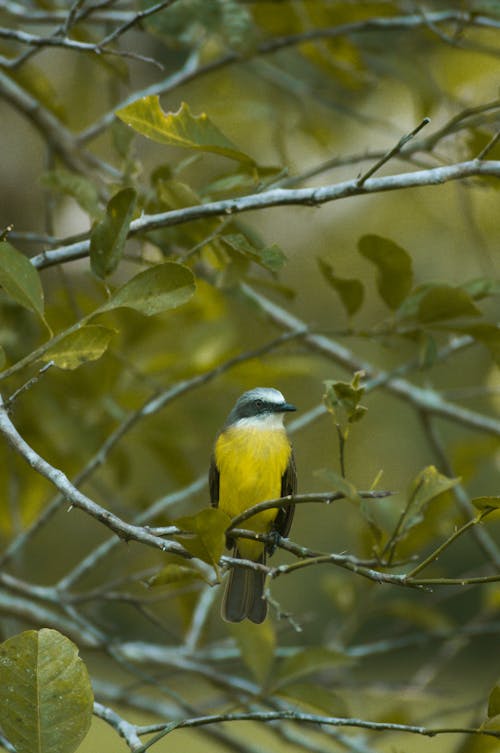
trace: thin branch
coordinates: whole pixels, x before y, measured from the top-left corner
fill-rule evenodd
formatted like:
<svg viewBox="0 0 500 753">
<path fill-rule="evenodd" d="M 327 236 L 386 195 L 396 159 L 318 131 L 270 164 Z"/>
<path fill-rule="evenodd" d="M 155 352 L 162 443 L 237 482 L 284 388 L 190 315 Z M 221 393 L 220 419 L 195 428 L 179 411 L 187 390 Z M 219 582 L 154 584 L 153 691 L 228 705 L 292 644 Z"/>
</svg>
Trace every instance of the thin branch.
<svg viewBox="0 0 500 753">
<path fill-rule="evenodd" d="M 50 47 L 54 47 L 68 49 L 76 52 L 109 55 L 119 57 L 124 57 L 132 59 L 136 61 L 152 64 L 163 70 L 163 65 L 153 58 L 127 51 L 103 46 L 99 43 L 93 43 L 83 42 L 66 37 L 58 36 L 42 37 L 23 31 L 6 28 L 0 28 L 0 38 L 7 39 L 31 47 L 44 49 Z M 2 63 L 5 68 L 10 68 L 15 67 L 18 63 L 19 59 L 8 59 L 3 58 Z"/>
<path fill-rule="evenodd" d="M 286 720 L 330 726 L 360 728 L 375 731 L 397 731 L 431 737 L 443 734 L 469 734 L 490 736 L 496 738 L 500 738 L 500 730 L 491 729 L 480 727 L 429 727 L 383 722 L 378 722 L 361 719 L 336 717 L 302 713 L 294 710 L 284 710 L 280 711 L 251 712 L 220 714 L 210 715 L 181 720 L 160 725 L 151 725 L 140 729 L 142 734 L 150 733 L 161 728 L 161 731 L 139 749 L 136 753 L 144 753 L 153 745 L 175 729 L 184 728 L 192 728 L 224 722 L 253 721 L 268 722 L 278 720 Z"/>
<path fill-rule="evenodd" d="M 425 117 L 412 131 L 400 138 L 396 145 L 383 155 L 376 163 L 357 179 L 357 185 L 362 186 L 366 181 L 369 178 L 385 164 L 395 156 L 399 154 L 404 146 L 418 133 L 427 125 L 430 123 L 430 118 Z"/>
<path fill-rule="evenodd" d="M 150 6 L 143 10 L 134 14 L 134 16 L 126 21 L 120 26 L 116 28 L 105 37 L 96 47 L 97 50 L 102 50 L 109 44 L 114 41 L 135 26 L 141 23 L 141 21 L 173 5 L 178 0 L 163 0 L 154 5 Z"/>
<path fill-rule="evenodd" d="M 316 492 L 312 493 L 291 495 L 261 502 L 247 509 L 242 513 L 232 519 L 230 525 L 227 530 L 228 532 L 237 527 L 243 522 L 260 512 L 270 509 L 286 507 L 292 505 L 304 503 L 321 502 L 328 504 L 335 501 L 347 498 L 345 493 L 334 491 L 329 491 L 325 492 Z M 358 491 L 359 496 L 364 499 L 377 499 L 386 498 L 395 493 L 387 490 L 374 490 L 370 491 Z"/>
</svg>

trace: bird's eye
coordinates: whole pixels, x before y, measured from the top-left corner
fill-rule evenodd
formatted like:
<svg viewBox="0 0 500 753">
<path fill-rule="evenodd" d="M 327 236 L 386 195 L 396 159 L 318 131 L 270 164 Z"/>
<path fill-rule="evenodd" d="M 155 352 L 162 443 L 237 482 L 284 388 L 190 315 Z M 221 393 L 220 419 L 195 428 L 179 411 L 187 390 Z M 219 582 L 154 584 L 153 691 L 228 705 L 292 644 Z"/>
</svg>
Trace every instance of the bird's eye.
<svg viewBox="0 0 500 753">
<path fill-rule="evenodd" d="M 261 409 L 262 408 L 264 404 L 262 400 L 261 399 L 257 399 L 255 402 L 255 406 L 257 409 Z"/>
</svg>

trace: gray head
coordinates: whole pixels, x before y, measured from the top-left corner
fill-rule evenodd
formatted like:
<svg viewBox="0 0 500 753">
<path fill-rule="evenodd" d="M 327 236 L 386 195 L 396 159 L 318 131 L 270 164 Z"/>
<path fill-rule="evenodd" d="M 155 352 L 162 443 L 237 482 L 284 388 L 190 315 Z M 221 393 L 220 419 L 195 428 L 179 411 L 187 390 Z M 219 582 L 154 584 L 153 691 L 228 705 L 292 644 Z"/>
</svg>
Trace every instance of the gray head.
<svg viewBox="0 0 500 753">
<path fill-rule="evenodd" d="M 295 406 L 286 402 L 284 397 L 281 392 L 273 388 L 267 388 L 259 387 L 248 391 L 241 395 L 228 417 L 225 426 L 243 422 L 247 424 L 272 426 L 279 427 L 283 425 L 283 421 L 284 413 L 296 410 Z"/>
</svg>

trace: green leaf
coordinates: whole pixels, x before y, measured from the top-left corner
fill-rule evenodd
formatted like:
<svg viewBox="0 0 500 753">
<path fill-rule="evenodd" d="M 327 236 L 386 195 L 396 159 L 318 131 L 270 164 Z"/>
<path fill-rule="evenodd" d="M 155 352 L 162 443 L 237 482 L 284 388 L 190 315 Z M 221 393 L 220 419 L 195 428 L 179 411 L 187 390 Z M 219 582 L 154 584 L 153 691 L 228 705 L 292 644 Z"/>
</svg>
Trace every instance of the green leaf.
<svg viewBox="0 0 500 753">
<path fill-rule="evenodd" d="M 169 563 L 147 581 L 148 585 L 152 587 L 167 585 L 174 585 L 183 584 L 195 580 L 204 580 L 203 574 L 199 570 L 194 567 L 173 563 Z"/>
<path fill-rule="evenodd" d="M 410 503 L 409 502 L 408 512 L 415 521 L 419 517 L 424 507 L 430 502 L 441 494 L 451 489 L 460 482 L 460 478 L 450 478 L 438 472 L 434 465 L 430 465 L 423 469 L 414 480 L 410 489 L 409 497 Z"/>
<path fill-rule="evenodd" d="M 487 297 L 500 295 L 500 280 L 488 278 L 476 278 L 465 283 L 460 286 L 473 300 L 481 300 Z"/>
<path fill-rule="evenodd" d="M 341 652 L 328 649 L 321 647 L 308 647 L 297 652 L 283 659 L 274 675 L 275 679 L 273 687 L 274 689 L 282 687 L 296 681 L 299 678 L 330 668 L 336 668 L 347 663 L 351 663 L 352 659 Z"/>
<path fill-rule="evenodd" d="M 500 715 L 500 683 L 497 683 L 491 691 L 488 700 L 488 709 L 487 714 L 489 718 L 495 717 Z"/>
<path fill-rule="evenodd" d="M 360 403 L 365 390 L 361 385 L 361 380 L 364 375 L 363 372 L 356 372 L 350 382 L 335 380 L 325 380 L 325 393 L 323 397 L 324 402 L 327 409 L 333 416 L 336 423 L 341 426 L 359 421 L 367 412 L 367 408 Z"/>
<path fill-rule="evenodd" d="M 123 108 L 115 113 L 120 119 L 139 133 L 156 142 L 169 145 L 219 154 L 242 163 L 255 164 L 254 160 L 239 150 L 209 119 L 205 113 L 193 116 L 187 104 L 183 103 L 178 111 L 173 113 L 165 113 L 161 108 L 158 96 L 151 96 L 142 98 Z"/>
<path fill-rule="evenodd" d="M 193 295 L 195 291 L 194 277 L 190 269 L 175 262 L 167 262 L 150 268 L 138 274 L 113 293 L 110 299 L 98 309 L 96 313 L 100 313 L 122 307 L 131 308 L 149 316 L 168 310 L 173 309 L 187 302 Z"/>
<path fill-rule="evenodd" d="M 104 278 L 112 273 L 116 268 L 121 260 L 136 201 L 136 192 L 131 188 L 125 188 L 113 196 L 108 203 L 106 209 L 106 215 L 103 220 L 93 227 L 90 238 L 90 259 L 92 270 L 97 276 Z"/>
<path fill-rule="evenodd" d="M 318 258 L 318 264 L 323 276 L 328 283 L 336 292 L 339 296 L 341 302 L 349 316 L 353 315 L 361 308 L 364 298 L 364 288 L 362 283 L 358 280 L 354 278 L 340 278 L 334 274 L 332 266 L 322 259 Z"/>
<path fill-rule="evenodd" d="M 261 686 L 265 684 L 273 667 L 276 637 L 272 621 L 268 620 L 263 623 L 257 625 L 247 621 L 236 624 L 231 624 L 229 628 L 239 648 L 243 662 L 252 674 L 255 679 Z"/>
<path fill-rule="evenodd" d="M 0 284 L 8 295 L 25 308 L 37 314 L 44 322 L 44 299 L 42 286 L 38 272 L 26 257 L 6 241 L 1 241 L 0 246 Z"/>
<path fill-rule="evenodd" d="M 230 523 L 230 517 L 218 508 L 206 508 L 194 515 L 177 519 L 173 524 L 192 536 L 179 535 L 183 546 L 194 556 L 216 567 L 226 547 L 226 531 Z"/>
<path fill-rule="evenodd" d="M 52 629 L 26 631 L 0 644 L 0 727 L 18 753 L 73 753 L 84 738 L 90 726 L 93 708 L 93 696 L 89 677 L 85 665 L 78 655 L 78 649 L 69 639 Z"/>
<path fill-rule="evenodd" d="M 411 290 L 413 278 L 411 257 L 406 251 L 391 240 L 375 235 L 370 234 L 361 237 L 358 242 L 358 249 L 361 254 L 377 266 L 377 286 L 379 293 L 386 304 L 393 310 L 399 306 Z"/>
<path fill-rule="evenodd" d="M 500 496 L 494 496 L 482 496 L 471 499 L 473 505 L 478 509 L 482 511 L 497 509 L 500 509 Z"/>
<path fill-rule="evenodd" d="M 42 186 L 46 187 L 75 199 L 79 206 L 93 218 L 97 218 L 101 217 L 103 213 L 100 206 L 99 195 L 95 184 L 85 177 L 77 173 L 62 168 L 47 172 L 42 176 L 40 181 Z"/>
<path fill-rule="evenodd" d="M 343 717 L 349 716 L 349 712 L 346 703 L 339 695 L 328 688 L 315 683 L 309 683 L 305 682 L 292 684 L 279 691 L 278 695 L 284 697 L 288 700 L 298 704 L 317 713 L 326 714 L 330 716 Z"/>
<path fill-rule="evenodd" d="M 334 490 L 343 494 L 345 498 L 360 503 L 361 499 L 355 486 L 349 481 L 341 476 L 341 475 L 330 469 L 322 469 L 315 472 L 315 475 L 319 476 Z"/>
<path fill-rule="evenodd" d="M 454 332 L 458 332 L 469 335 L 488 349 L 492 358 L 499 367 L 500 365 L 500 327 L 494 324 L 484 322 L 479 323 L 475 323 L 450 327 Z"/>
<path fill-rule="evenodd" d="M 220 240 L 234 250 L 255 261 L 264 267 L 272 271 L 277 271 L 282 268 L 286 261 L 286 257 L 282 250 L 276 245 L 268 247 L 258 247 L 249 242 L 243 234 L 237 233 L 235 234 L 226 234 L 220 237 Z"/>
<path fill-rule="evenodd" d="M 39 359 L 46 363 L 52 360 L 56 366 L 62 369 L 73 370 L 86 363 L 100 358 L 106 350 L 115 331 L 100 325 L 86 325 L 67 335 L 46 351 Z"/>
<path fill-rule="evenodd" d="M 480 316 L 481 312 L 475 305 L 470 297 L 464 289 L 446 285 L 436 285 L 427 290 L 420 300 L 418 308 L 417 317 L 419 321 L 426 324 L 466 316 Z"/>
</svg>

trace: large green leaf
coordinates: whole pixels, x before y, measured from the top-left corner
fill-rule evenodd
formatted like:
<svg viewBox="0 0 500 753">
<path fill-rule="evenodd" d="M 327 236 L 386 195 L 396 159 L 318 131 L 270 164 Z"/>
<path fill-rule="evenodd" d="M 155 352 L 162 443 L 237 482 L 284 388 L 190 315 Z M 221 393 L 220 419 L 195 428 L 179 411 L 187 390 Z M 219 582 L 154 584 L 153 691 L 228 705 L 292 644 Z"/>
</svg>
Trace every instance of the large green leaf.
<svg viewBox="0 0 500 753">
<path fill-rule="evenodd" d="M 38 272 L 26 257 L 6 241 L 1 241 L 0 246 L 0 284 L 8 295 L 21 305 L 37 314 L 44 319 L 44 299 L 42 286 Z"/>
<path fill-rule="evenodd" d="M 64 337 L 41 356 L 43 362 L 53 361 L 55 365 L 62 369 L 73 370 L 86 363 L 100 358 L 106 350 L 115 331 L 100 325 L 86 325 Z"/>
<path fill-rule="evenodd" d="M 195 117 L 191 112 L 187 103 L 182 103 L 178 112 L 166 113 L 161 109 L 158 96 L 150 96 L 142 98 L 119 110 L 115 114 L 134 130 L 152 140 L 163 144 L 219 154 L 242 163 L 255 164 L 253 159 L 238 149 L 209 119 L 205 112 Z"/>
<path fill-rule="evenodd" d="M 335 275 L 332 266 L 321 258 L 318 258 L 318 264 L 323 276 L 330 286 L 335 290 L 339 297 L 344 308 L 349 316 L 354 315 L 360 308 L 364 299 L 364 287 L 360 280 L 353 278 L 342 278 Z"/>
<path fill-rule="evenodd" d="M 427 324 L 460 317 L 480 316 L 481 312 L 473 302 L 469 294 L 461 288 L 454 287 L 449 285 L 436 285 L 428 289 L 421 298 L 419 302 L 417 316 L 420 322 Z"/>
<path fill-rule="evenodd" d="M 90 238 L 90 260 L 92 269 L 97 276 L 103 278 L 111 274 L 116 268 L 120 262 L 127 237 L 129 227 L 134 211 L 136 199 L 136 192 L 131 188 L 125 188 L 113 196 L 108 203 L 106 209 L 106 215 L 103 220 L 93 227 Z"/>
<path fill-rule="evenodd" d="M 393 310 L 399 306 L 411 290 L 413 278 L 411 257 L 406 251 L 391 240 L 372 234 L 361 236 L 358 242 L 358 248 L 360 253 L 375 264 L 377 268 L 377 288 L 384 302 Z"/>
<path fill-rule="evenodd" d="M 90 726 L 93 708 L 93 694 L 87 670 L 83 661 L 78 657 L 78 649 L 69 639 L 52 629 L 29 630 L 0 644 L 0 726 L 6 737 L 15 747 L 17 753 L 73 753 L 84 738 Z"/>
<path fill-rule="evenodd" d="M 107 311 L 122 307 L 131 308 L 149 316 L 180 306 L 191 298 L 195 290 L 194 276 L 189 268 L 174 262 L 167 262 L 148 269 L 138 274 L 113 293 L 110 299 L 98 309 L 96 313 Z"/>
</svg>

